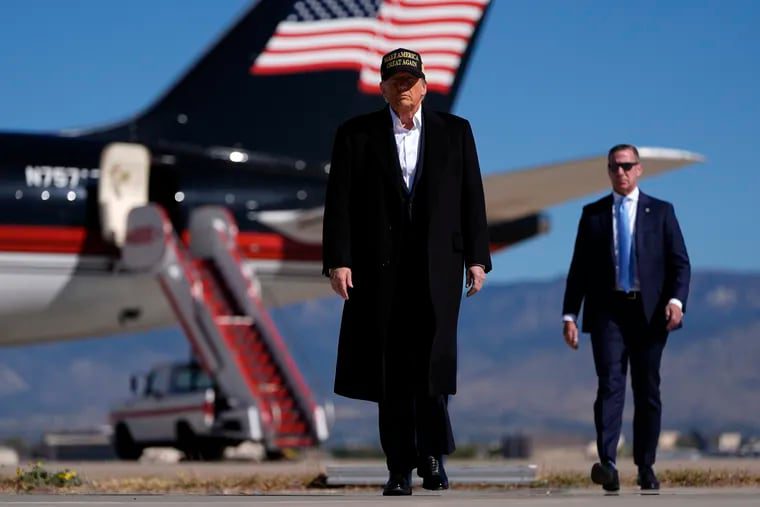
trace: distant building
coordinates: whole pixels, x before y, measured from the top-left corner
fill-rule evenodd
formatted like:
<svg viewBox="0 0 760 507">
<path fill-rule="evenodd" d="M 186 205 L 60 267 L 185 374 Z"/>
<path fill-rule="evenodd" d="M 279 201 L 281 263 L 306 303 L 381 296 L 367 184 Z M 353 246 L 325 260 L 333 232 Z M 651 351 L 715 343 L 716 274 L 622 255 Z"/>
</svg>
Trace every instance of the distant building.
<svg viewBox="0 0 760 507">
<path fill-rule="evenodd" d="M 741 446 L 742 442 L 742 435 L 738 432 L 725 432 L 720 434 L 718 441 L 718 452 L 721 454 L 737 455 Z"/>
<path fill-rule="evenodd" d="M 18 465 L 19 461 L 19 456 L 15 449 L 8 447 L 4 446 L 0 446 L 0 466 L 13 466 Z"/>
<path fill-rule="evenodd" d="M 43 435 L 42 442 L 36 454 L 43 458 L 53 461 L 99 460 L 109 460 L 116 459 L 111 442 L 111 432 L 109 427 L 90 430 L 47 433 Z"/>
</svg>

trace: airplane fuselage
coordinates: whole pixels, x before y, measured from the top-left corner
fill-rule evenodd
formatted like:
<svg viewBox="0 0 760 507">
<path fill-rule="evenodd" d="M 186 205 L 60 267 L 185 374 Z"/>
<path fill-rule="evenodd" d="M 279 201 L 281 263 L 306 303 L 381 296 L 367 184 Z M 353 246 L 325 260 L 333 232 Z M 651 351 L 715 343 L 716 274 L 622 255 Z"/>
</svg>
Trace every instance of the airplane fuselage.
<svg viewBox="0 0 760 507">
<path fill-rule="evenodd" d="M 120 250 L 102 237 L 98 198 L 101 155 L 108 142 L 70 137 L 27 134 L 0 134 L 0 344 L 22 343 L 109 334 L 170 324 L 175 321 L 152 277 L 125 273 L 119 269 Z M 319 242 L 281 233 L 260 219 L 265 216 L 321 208 L 327 175 L 323 167 L 311 167 L 303 162 L 218 148 L 201 152 L 179 147 L 149 146 L 151 160 L 148 199 L 165 207 L 178 234 L 185 231 L 190 210 L 203 205 L 224 205 L 239 223 L 239 248 L 247 263 L 253 266 L 265 287 L 264 296 L 274 305 L 291 301 L 293 291 L 306 292 L 305 296 L 323 294 L 325 285 L 319 278 L 321 251 Z M 266 282 L 277 276 L 276 287 Z"/>
</svg>

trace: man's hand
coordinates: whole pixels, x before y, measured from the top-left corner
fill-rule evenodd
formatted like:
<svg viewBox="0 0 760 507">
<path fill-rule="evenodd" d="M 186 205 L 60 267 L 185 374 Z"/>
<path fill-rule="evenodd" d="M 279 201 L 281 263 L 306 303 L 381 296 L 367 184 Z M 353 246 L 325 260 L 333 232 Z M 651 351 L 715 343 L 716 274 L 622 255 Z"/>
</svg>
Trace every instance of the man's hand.
<svg viewBox="0 0 760 507">
<path fill-rule="evenodd" d="M 351 268 L 343 267 L 331 269 L 330 276 L 330 281 L 332 289 L 344 300 L 349 300 L 348 292 L 348 288 L 353 288 Z"/>
<path fill-rule="evenodd" d="M 465 296 L 469 297 L 480 291 L 484 283 L 486 276 L 485 272 L 482 266 L 476 265 L 472 265 L 467 269 L 466 286 L 469 289 Z"/>
<path fill-rule="evenodd" d="M 665 316 L 667 321 L 666 326 L 667 331 L 671 331 L 677 327 L 681 322 L 683 317 L 683 313 L 681 309 L 675 303 L 671 303 L 666 306 L 665 311 Z"/>
<path fill-rule="evenodd" d="M 575 350 L 579 349 L 578 348 L 578 329 L 576 323 L 572 321 L 565 321 L 563 328 L 563 334 L 565 341 L 569 347 Z"/>
</svg>

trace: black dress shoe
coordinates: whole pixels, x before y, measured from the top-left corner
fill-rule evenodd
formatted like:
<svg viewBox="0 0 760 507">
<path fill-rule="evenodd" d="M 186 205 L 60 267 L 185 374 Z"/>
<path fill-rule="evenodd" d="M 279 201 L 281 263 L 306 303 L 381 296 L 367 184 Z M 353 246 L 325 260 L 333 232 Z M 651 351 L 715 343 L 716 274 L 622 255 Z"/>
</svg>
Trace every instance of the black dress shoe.
<svg viewBox="0 0 760 507">
<path fill-rule="evenodd" d="M 618 472 L 614 466 L 606 462 L 604 463 L 595 463 L 591 470 L 591 479 L 594 483 L 602 486 L 605 491 L 611 492 L 615 492 L 620 489 L 619 476 Z"/>
<path fill-rule="evenodd" d="M 652 468 L 648 466 L 646 467 L 640 467 L 638 472 L 637 483 L 641 488 L 641 490 L 659 490 L 660 484 Z"/>
<path fill-rule="evenodd" d="M 411 481 L 411 472 L 401 473 L 397 473 L 391 472 L 383 490 L 383 496 L 404 496 L 412 494 Z"/>
<path fill-rule="evenodd" d="M 417 474 L 424 479 L 422 485 L 424 489 L 433 490 L 445 490 L 449 488 L 449 482 L 441 457 L 427 456 L 422 459 L 418 465 Z"/>
</svg>

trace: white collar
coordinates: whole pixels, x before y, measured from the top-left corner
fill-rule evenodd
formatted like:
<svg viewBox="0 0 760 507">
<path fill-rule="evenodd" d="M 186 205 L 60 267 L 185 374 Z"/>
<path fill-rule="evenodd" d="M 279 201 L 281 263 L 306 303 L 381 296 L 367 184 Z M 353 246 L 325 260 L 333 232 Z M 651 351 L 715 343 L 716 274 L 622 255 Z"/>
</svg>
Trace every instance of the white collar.
<svg viewBox="0 0 760 507">
<path fill-rule="evenodd" d="M 631 193 L 626 196 L 621 195 L 613 190 L 613 195 L 614 203 L 619 203 L 622 199 L 627 198 L 631 200 L 635 203 L 637 203 L 639 199 L 640 191 L 637 185 Z"/>
<path fill-rule="evenodd" d="M 391 114 L 393 125 L 395 131 L 400 131 L 401 128 L 404 131 L 408 131 L 421 128 L 422 118 L 422 106 L 420 106 L 416 112 L 413 117 L 413 125 L 412 129 L 406 129 L 402 124 L 400 119 L 393 109 L 393 108 L 389 106 L 389 110 Z"/>
</svg>

